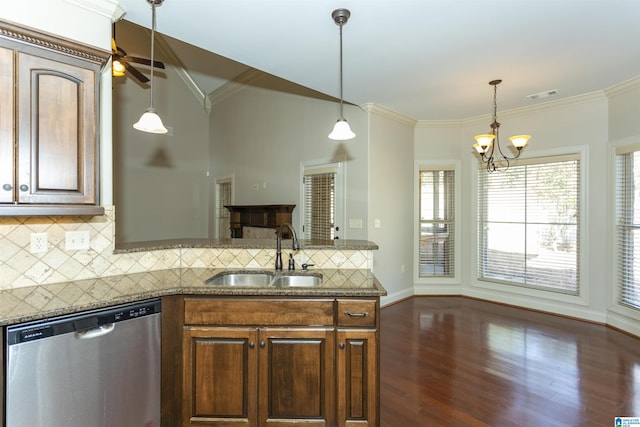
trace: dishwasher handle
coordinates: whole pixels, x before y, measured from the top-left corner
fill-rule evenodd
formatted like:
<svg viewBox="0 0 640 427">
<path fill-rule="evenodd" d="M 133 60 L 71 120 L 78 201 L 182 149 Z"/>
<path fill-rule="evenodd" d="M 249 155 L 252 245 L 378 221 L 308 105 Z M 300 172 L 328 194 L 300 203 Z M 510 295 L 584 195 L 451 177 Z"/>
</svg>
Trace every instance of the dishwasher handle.
<svg viewBox="0 0 640 427">
<path fill-rule="evenodd" d="M 115 329 L 115 323 L 110 323 L 108 324 L 102 325 L 95 328 L 87 329 L 80 331 L 76 331 L 76 336 L 80 339 L 91 339 L 103 336 L 108 334 Z"/>
</svg>

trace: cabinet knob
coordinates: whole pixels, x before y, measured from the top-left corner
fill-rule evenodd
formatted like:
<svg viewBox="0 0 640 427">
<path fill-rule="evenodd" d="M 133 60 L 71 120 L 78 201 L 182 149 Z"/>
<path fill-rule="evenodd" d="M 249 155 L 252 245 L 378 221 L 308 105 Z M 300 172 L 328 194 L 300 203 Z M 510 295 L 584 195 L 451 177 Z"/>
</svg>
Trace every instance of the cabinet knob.
<svg viewBox="0 0 640 427">
<path fill-rule="evenodd" d="M 249 348 L 253 349 L 255 347 L 255 343 L 254 342 L 250 342 L 249 344 Z"/>
<path fill-rule="evenodd" d="M 345 348 L 345 343 L 341 342 L 339 345 L 339 347 L 341 350 Z"/>
<path fill-rule="evenodd" d="M 19 186 L 20 191 L 25 192 L 29 190 L 29 186 L 24 184 Z"/>
<path fill-rule="evenodd" d="M 3 190 L 7 191 L 11 191 L 13 187 L 12 186 L 12 185 L 7 183 L 2 186 Z"/>
<path fill-rule="evenodd" d="M 261 347 L 259 348 L 264 348 L 265 346 L 265 342 L 263 341 L 261 341 L 259 345 Z"/>
</svg>

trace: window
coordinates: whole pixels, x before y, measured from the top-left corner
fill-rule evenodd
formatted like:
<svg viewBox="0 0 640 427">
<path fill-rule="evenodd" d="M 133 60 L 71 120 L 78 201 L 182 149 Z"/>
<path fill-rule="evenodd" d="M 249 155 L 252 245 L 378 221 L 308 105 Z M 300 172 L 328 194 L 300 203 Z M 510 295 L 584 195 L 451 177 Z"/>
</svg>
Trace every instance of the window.
<svg viewBox="0 0 640 427">
<path fill-rule="evenodd" d="M 454 170 L 432 170 L 420 169 L 419 174 L 419 262 L 418 273 L 419 277 L 453 277 L 455 271 L 454 267 L 455 239 L 455 223 L 454 219 L 455 209 L 455 177 Z"/>
<path fill-rule="evenodd" d="M 482 280 L 577 295 L 579 291 L 580 171 L 580 158 L 576 155 L 520 161 L 519 165 L 511 165 L 507 171 L 499 170 L 490 174 L 485 168 L 480 168 L 478 174 L 478 278 Z"/>
<path fill-rule="evenodd" d="M 633 308 L 640 309 L 640 151 L 627 151 L 619 149 L 616 156 L 616 191 L 617 247 L 619 296 L 619 303 Z"/>
<path fill-rule="evenodd" d="M 216 236 L 219 238 L 223 238 L 230 237 L 230 211 L 224 206 L 232 204 L 232 179 L 222 179 L 216 181 Z"/>
<path fill-rule="evenodd" d="M 303 213 L 304 218 L 303 229 L 304 239 L 310 239 L 327 240 L 336 238 L 335 231 L 336 203 L 336 183 L 337 167 L 329 165 L 326 167 L 313 167 L 305 168 L 303 179 L 303 196 L 304 200 Z"/>
</svg>

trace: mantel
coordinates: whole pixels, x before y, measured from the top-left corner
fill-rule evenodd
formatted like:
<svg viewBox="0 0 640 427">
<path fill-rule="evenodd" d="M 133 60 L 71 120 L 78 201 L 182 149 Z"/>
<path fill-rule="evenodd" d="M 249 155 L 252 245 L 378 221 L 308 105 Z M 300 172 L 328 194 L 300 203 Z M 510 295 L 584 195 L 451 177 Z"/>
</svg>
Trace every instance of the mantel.
<svg viewBox="0 0 640 427">
<path fill-rule="evenodd" d="M 230 211 L 230 229 L 232 238 L 243 238 L 243 227 L 247 226 L 267 228 L 276 228 L 285 223 L 291 223 L 292 219 L 292 213 L 296 205 L 276 204 L 271 204 L 267 205 L 224 205 Z M 282 232 L 285 238 L 290 238 L 288 228 Z"/>
</svg>

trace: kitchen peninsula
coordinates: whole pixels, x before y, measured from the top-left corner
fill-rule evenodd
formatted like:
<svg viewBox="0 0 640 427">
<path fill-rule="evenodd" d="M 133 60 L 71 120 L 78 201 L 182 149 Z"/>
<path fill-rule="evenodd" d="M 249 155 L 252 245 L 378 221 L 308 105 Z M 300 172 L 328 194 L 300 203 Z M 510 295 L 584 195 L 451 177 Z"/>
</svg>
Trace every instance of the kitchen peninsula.
<svg viewBox="0 0 640 427">
<path fill-rule="evenodd" d="M 126 245 L 116 249 L 114 255 L 125 261 L 129 255 L 161 253 L 176 257 L 172 268 L 5 290 L 1 292 L 0 321 L 2 326 L 156 297 L 162 297 L 163 425 L 216 425 L 230 420 L 249 425 L 274 425 L 337 426 L 353 420 L 368 426 L 378 426 L 379 389 L 378 376 L 379 298 L 387 293 L 371 272 L 373 250 L 378 246 L 368 241 L 301 241 L 301 249 L 293 253 L 288 239 L 282 242 L 283 254 L 295 253 L 296 271 L 276 273 L 323 277 L 317 286 L 230 286 L 205 284 L 211 276 L 232 271 L 274 274 L 275 240 L 224 239 L 218 240 L 183 239 Z M 206 266 L 198 266 L 196 259 L 211 262 Z M 301 264 L 310 264 L 307 271 L 302 271 Z"/>
</svg>

